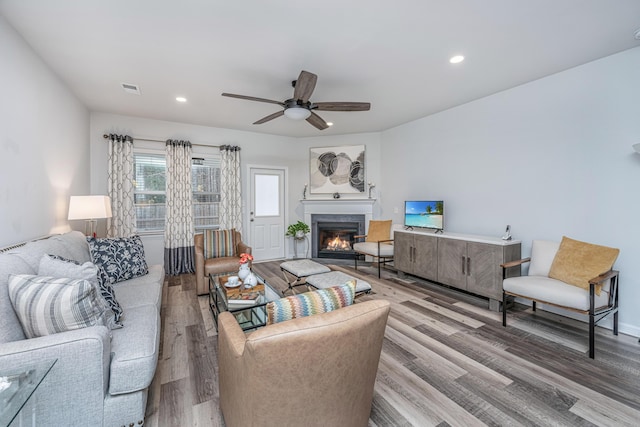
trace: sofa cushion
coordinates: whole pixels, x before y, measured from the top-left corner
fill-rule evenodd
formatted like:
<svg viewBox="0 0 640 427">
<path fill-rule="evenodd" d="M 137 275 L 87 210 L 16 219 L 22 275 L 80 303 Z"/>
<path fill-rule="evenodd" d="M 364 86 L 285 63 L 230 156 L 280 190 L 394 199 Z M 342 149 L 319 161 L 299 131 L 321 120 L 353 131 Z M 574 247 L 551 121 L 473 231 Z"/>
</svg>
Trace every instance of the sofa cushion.
<svg viewBox="0 0 640 427">
<path fill-rule="evenodd" d="M 533 276 L 541 276 L 548 277 L 550 269 L 559 247 L 560 243 L 558 242 L 542 240 L 534 240 L 532 243 L 531 260 L 529 267 L 528 275 Z"/>
<path fill-rule="evenodd" d="M 162 298 L 162 290 L 164 279 L 164 270 L 162 265 L 153 265 L 149 267 L 149 272 L 147 275 L 138 277 L 113 285 L 113 289 L 116 298 L 123 310 L 127 312 L 129 308 L 145 305 L 154 305 L 160 311 Z"/>
<path fill-rule="evenodd" d="M 327 288 L 282 298 L 278 300 L 270 302 L 266 305 L 267 317 L 267 324 L 271 324 L 293 319 L 332 311 L 353 304 L 355 296 L 356 280 L 351 280 L 343 284 Z"/>
<path fill-rule="evenodd" d="M 19 320 L 14 310 L 9 297 L 8 286 L 9 274 L 36 274 L 37 270 L 34 269 L 19 256 L 8 253 L 0 254 L 0 344 L 10 342 L 22 340 L 26 338 Z"/>
<path fill-rule="evenodd" d="M 67 252 L 68 252 L 70 258 L 81 263 L 91 261 L 88 243 L 85 235 L 77 230 L 59 235 L 53 236 L 50 239 L 63 243 Z"/>
<path fill-rule="evenodd" d="M 577 310 L 588 311 L 590 303 L 589 300 L 589 293 L 580 288 L 555 279 L 539 276 L 522 276 L 505 279 L 503 282 L 503 289 L 507 292 L 523 296 L 529 299 L 550 302 L 556 305 L 573 308 Z M 607 306 L 608 302 L 608 293 L 602 292 L 601 295 L 595 297 L 595 308 Z"/>
<path fill-rule="evenodd" d="M 561 243 L 550 270 L 549 277 L 588 290 L 590 286 L 588 281 L 598 276 L 611 270 L 616 259 L 619 253 L 619 249 L 602 246 L 571 239 L 563 235 Z M 596 294 L 600 296 L 601 286 L 596 286 Z"/>
<path fill-rule="evenodd" d="M 90 262 L 85 262 L 81 264 L 76 261 L 70 260 L 54 255 L 43 255 L 39 266 L 38 275 L 43 276 L 49 276 L 59 278 L 81 279 L 89 281 L 96 288 L 98 301 L 103 306 L 106 313 L 108 327 L 111 329 L 122 327 L 120 320 L 122 314 L 122 310 L 116 300 L 112 298 L 108 290 L 103 294 L 102 287 L 98 279 L 98 269 L 96 265 Z M 110 287 L 110 283 L 106 284 Z"/>
<path fill-rule="evenodd" d="M 99 303 L 96 287 L 87 280 L 28 275 L 17 275 L 11 274 L 9 280 L 9 297 L 21 323 L 24 332 L 27 338 L 33 338 L 86 327 L 100 325 L 106 326 L 106 315 L 105 306 Z"/>
<path fill-rule="evenodd" d="M 366 242 L 377 242 L 383 240 L 389 240 L 391 235 L 391 230 L 392 220 L 370 220 L 366 238 L 365 239 Z"/>
<path fill-rule="evenodd" d="M 111 284 L 147 274 L 148 268 L 145 257 L 144 247 L 139 236 L 135 236 L 127 238 L 95 238 L 91 237 L 87 238 L 93 263 L 99 267 L 103 267 L 108 278 Z"/>
<path fill-rule="evenodd" d="M 58 240 L 50 238 L 39 240 L 31 241 L 22 246 L 10 251 L 10 253 L 17 255 L 30 265 L 34 271 L 38 270 L 40 261 L 43 255 L 50 254 L 61 256 L 65 258 L 71 258 L 71 254 L 64 243 Z"/>
<path fill-rule="evenodd" d="M 205 259 L 211 258 L 228 257 L 232 257 L 238 255 L 235 253 L 236 245 L 236 234 L 235 229 L 227 229 L 223 230 L 204 230 L 204 255 Z"/>
<path fill-rule="evenodd" d="M 112 331 L 112 342 L 111 349 L 113 353 L 110 370 L 109 394 L 114 395 L 123 394 L 145 389 L 149 386 L 153 378 L 157 364 L 160 334 L 160 315 L 155 305 L 146 305 L 127 309 L 127 322 L 126 327 Z"/>
</svg>

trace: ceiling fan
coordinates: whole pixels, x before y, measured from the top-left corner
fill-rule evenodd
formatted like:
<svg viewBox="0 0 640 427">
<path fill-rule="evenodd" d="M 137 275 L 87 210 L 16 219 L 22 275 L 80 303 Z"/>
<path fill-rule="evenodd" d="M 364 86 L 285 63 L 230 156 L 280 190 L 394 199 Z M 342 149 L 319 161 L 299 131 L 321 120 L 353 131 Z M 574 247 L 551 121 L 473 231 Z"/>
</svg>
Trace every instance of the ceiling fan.
<svg viewBox="0 0 640 427">
<path fill-rule="evenodd" d="M 253 123 L 254 124 L 261 124 L 269 121 L 284 115 L 289 118 L 296 120 L 306 119 L 306 121 L 318 129 L 323 130 L 329 127 L 326 121 L 316 114 L 314 111 L 366 111 L 370 110 L 370 103 L 360 102 L 312 102 L 309 100 L 315 88 L 317 80 L 317 75 L 303 70 L 297 79 L 292 82 L 294 89 L 293 98 L 288 99 L 283 102 L 261 98 L 249 96 L 227 93 L 222 93 L 222 96 L 275 104 L 282 106 L 285 109 L 269 115 Z"/>
</svg>

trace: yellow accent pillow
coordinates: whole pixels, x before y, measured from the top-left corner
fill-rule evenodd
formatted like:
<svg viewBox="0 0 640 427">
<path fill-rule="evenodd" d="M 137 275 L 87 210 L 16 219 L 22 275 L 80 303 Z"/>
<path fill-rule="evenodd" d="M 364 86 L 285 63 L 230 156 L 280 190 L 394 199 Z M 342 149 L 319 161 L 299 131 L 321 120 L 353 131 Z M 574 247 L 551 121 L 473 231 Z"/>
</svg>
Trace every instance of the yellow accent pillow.
<svg viewBox="0 0 640 427">
<path fill-rule="evenodd" d="M 598 276 L 611 270 L 619 254 L 619 249 L 587 243 L 571 239 L 563 236 L 560 246 L 551 266 L 549 273 L 549 277 L 576 286 L 589 290 L 589 280 Z M 596 295 L 600 295 L 601 290 L 601 286 L 596 286 Z"/>
<path fill-rule="evenodd" d="M 365 241 L 370 242 L 377 242 L 383 240 L 390 240 L 390 235 L 392 220 L 370 220 L 369 227 Z"/>
</svg>

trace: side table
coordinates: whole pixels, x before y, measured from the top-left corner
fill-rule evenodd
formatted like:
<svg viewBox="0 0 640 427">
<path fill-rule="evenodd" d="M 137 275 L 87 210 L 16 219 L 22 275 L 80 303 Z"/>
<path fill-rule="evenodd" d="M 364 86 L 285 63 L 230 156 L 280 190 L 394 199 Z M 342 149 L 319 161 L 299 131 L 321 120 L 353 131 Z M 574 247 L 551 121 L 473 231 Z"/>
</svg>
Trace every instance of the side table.
<svg viewBox="0 0 640 427">
<path fill-rule="evenodd" d="M 9 369 L 0 371 L 0 426 L 16 426 L 37 425 L 35 417 L 37 403 L 36 396 L 33 394 L 58 360 L 53 359 L 17 368 Z"/>
</svg>

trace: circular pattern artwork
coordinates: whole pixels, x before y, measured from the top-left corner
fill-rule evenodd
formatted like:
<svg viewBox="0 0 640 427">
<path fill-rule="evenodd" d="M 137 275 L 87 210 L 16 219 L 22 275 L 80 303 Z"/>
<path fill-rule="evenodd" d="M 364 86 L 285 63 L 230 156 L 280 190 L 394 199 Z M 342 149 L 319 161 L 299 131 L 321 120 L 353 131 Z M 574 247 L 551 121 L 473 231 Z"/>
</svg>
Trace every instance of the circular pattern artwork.
<svg viewBox="0 0 640 427">
<path fill-rule="evenodd" d="M 312 148 L 310 152 L 310 193 L 361 193 L 365 191 L 365 176 L 364 145 L 356 146 L 334 147 Z"/>
</svg>

